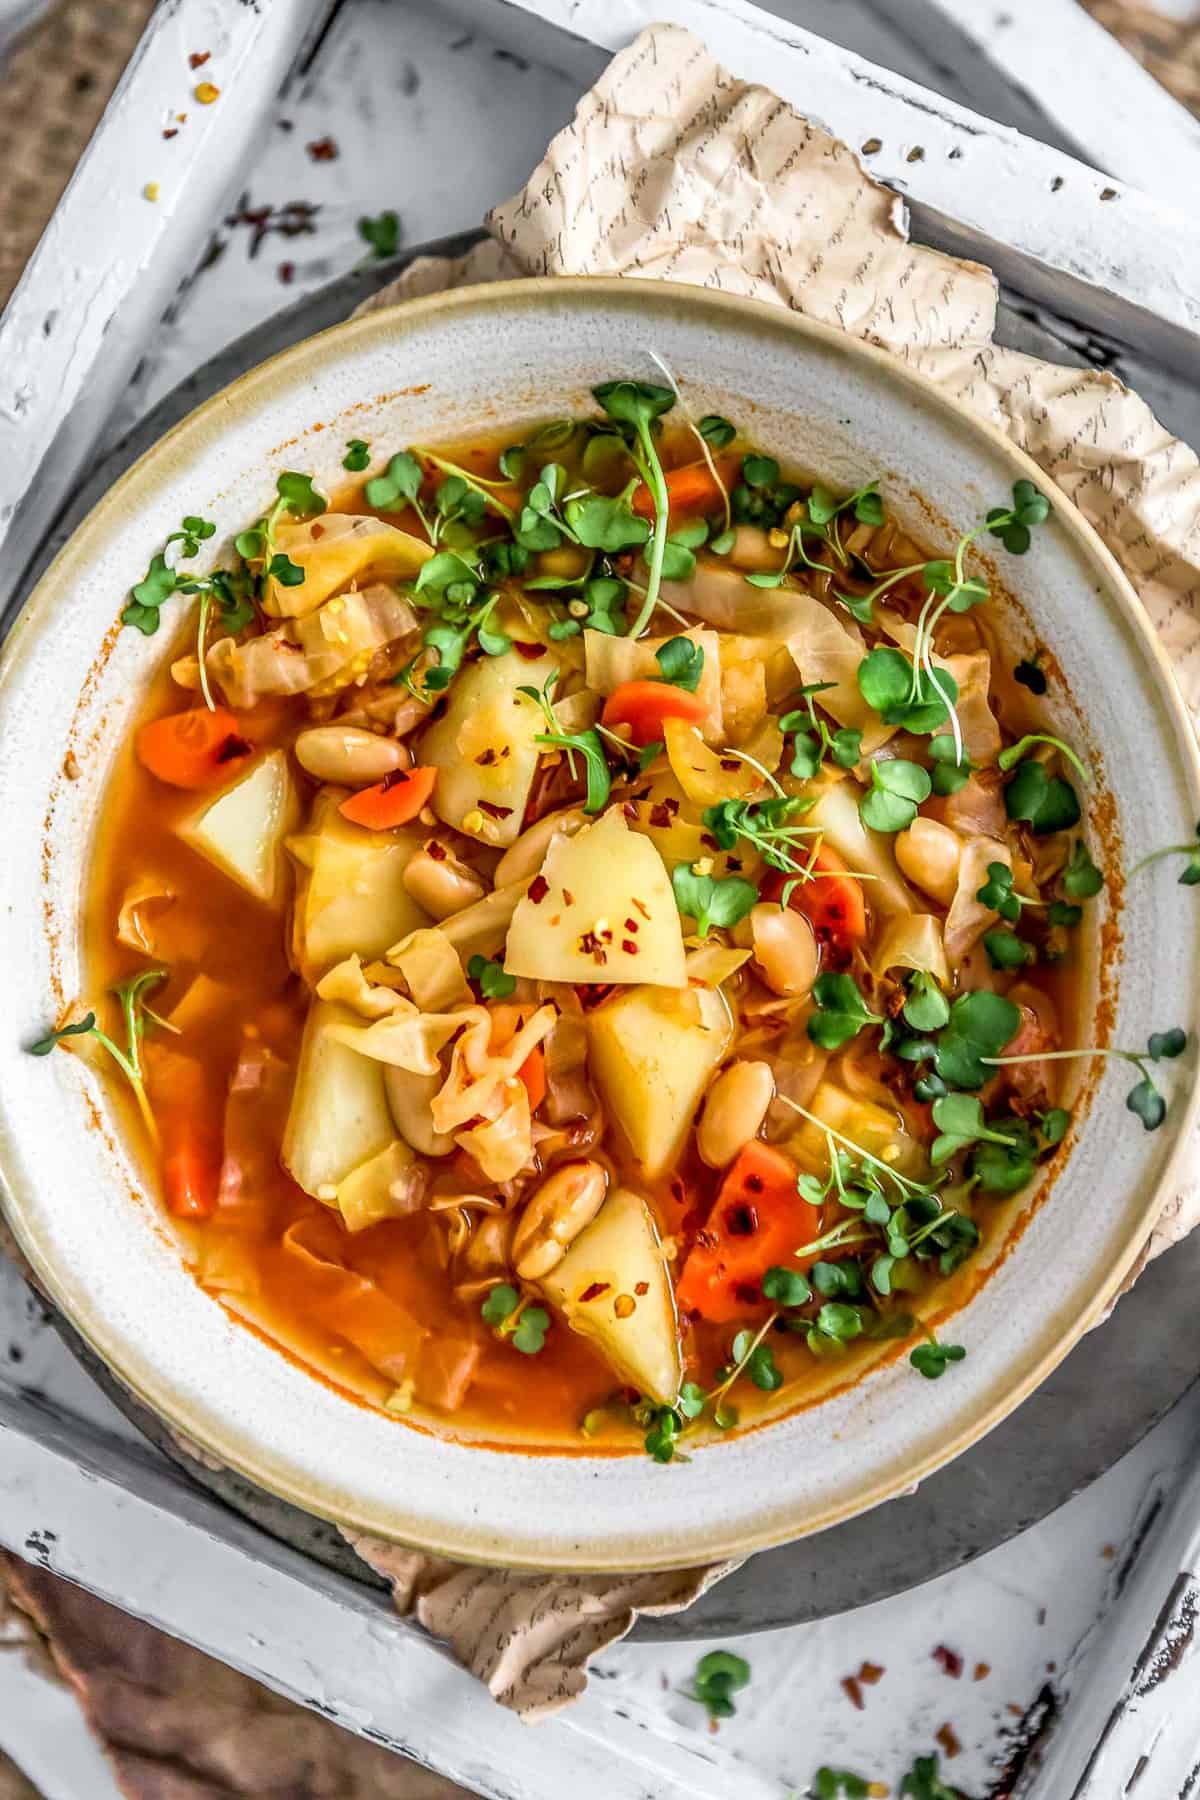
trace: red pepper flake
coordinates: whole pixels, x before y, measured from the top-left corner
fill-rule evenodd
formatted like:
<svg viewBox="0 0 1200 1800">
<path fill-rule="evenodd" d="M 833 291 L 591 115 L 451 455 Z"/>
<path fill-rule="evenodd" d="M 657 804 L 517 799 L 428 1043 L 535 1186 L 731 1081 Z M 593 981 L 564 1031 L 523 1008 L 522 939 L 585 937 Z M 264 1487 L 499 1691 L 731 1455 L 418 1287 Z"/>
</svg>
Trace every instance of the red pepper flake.
<svg viewBox="0 0 1200 1800">
<path fill-rule="evenodd" d="M 189 67 L 193 70 L 200 68 L 210 59 L 211 52 L 206 51 L 204 52 L 196 52 L 190 53 L 188 59 Z"/>
<path fill-rule="evenodd" d="M 645 1281 L 636 1283 L 634 1291 L 638 1297 L 643 1297 L 649 1292 L 649 1283 Z"/>
<path fill-rule="evenodd" d="M 671 797 L 666 797 L 652 807 L 649 816 L 649 824 L 656 828 L 668 828 L 679 809 L 679 801 Z"/>
<path fill-rule="evenodd" d="M 549 892 L 549 883 L 543 875 L 539 874 L 531 883 L 527 893 L 528 899 L 534 904 L 540 904 Z"/>
<path fill-rule="evenodd" d="M 446 860 L 448 856 L 448 852 L 445 846 L 435 839 L 430 839 L 425 846 L 426 852 L 432 860 L 439 862 Z"/>
<path fill-rule="evenodd" d="M 503 806 L 481 799 L 478 803 L 480 811 L 492 819 L 502 820 L 512 815 L 512 807 Z"/>
<path fill-rule="evenodd" d="M 934 1734 L 936 1740 L 948 1759 L 952 1759 L 961 1753 L 962 1745 L 951 1725 L 947 1721 Z"/>
<path fill-rule="evenodd" d="M 580 1303 L 590 1302 L 607 1292 L 611 1284 L 604 1282 L 593 1282 L 585 1289 L 579 1297 Z"/>
<path fill-rule="evenodd" d="M 570 906 L 574 904 L 575 898 L 572 892 L 564 886 L 563 891 L 563 898 L 566 905 Z"/>
<path fill-rule="evenodd" d="M 737 772 L 741 766 L 740 760 L 735 758 L 720 759 L 719 767 L 724 771 L 731 772 Z"/>
<path fill-rule="evenodd" d="M 294 262 L 289 260 L 279 264 L 277 272 L 278 278 L 283 285 L 291 285 L 295 278 L 296 268 Z"/>
<path fill-rule="evenodd" d="M 632 956 L 638 954 L 638 946 L 631 938 L 624 938 L 621 943 L 622 950 L 627 954 Z"/>
<path fill-rule="evenodd" d="M 858 1673 L 858 1679 L 863 1683 L 869 1685 L 875 1685 L 879 1682 L 886 1671 L 884 1667 L 864 1660 Z"/>
<path fill-rule="evenodd" d="M 514 640 L 512 647 L 523 658 L 530 661 L 537 660 L 545 654 L 545 646 L 535 643 L 531 643 Z"/>
<path fill-rule="evenodd" d="M 977 1682 L 984 1680 L 991 1673 L 991 1665 L 982 1661 L 976 1663 L 973 1672 L 973 1679 Z"/>
<path fill-rule="evenodd" d="M 761 1291 L 757 1285 L 751 1283 L 739 1282 L 734 1285 L 734 1296 L 739 1304 L 749 1307 L 754 1307 L 760 1304 L 763 1297 Z"/>
<path fill-rule="evenodd" d="M 306 147 L 310 158 L 315 162 L 330 162 L 337 159 L 339 155 L 339 148 L 332 136 L 328 135 L 320 139 L 308 143 Z"/>
<path fill-rule="evenodd" d="M 739 857 L 733 855 L 729 855 L 726 860 L 727 872 L 739 872 L 744 868 L 743 860 Z"/>
<path fill-rule="evenodd" d="M 325 534 L 325 526 L 319 522 L 313 522 L 309 524 L 309 530 L 310 538 L 314 541 L 320 540 Z"/>
<path fill-rule="evenodd" d="M 720 848 L 718 841 L 711 833 L 701 833 L 701 842 L 704 847 L 715 851 Z"/>
<path fill-rule="evenodd" d="M 388 772 L 379 783 L 379 792 L 385 793 L 402 784 L 406 784 L 410 778 L 409 773 L 401 769 L 396 769 Z"/>
<path fill-rule="evenodd" d="M 639 925 L 633 918 L 626 918 L 623 923 L 626 930 L 633 934 L 637 934 L 639 930 Z"/>
<path fill-rule="evenodd" d="M 169 140 L 179 135 L 177 127 L 171 127 L 163 130 L 162 135 L 164 139 Z"/>
<path fill-rule="evenodd" d="M 938 1664 L 946 1675 L 953 1679 L 959 1679 L 962 1674 L 964 1665 L 962 1656 L 943 1645 L 938 1645 L 932 1653 L 933 1658 Z"/>
<path fill-rule="evenodd" d="M 857 1678 L 853 1676 L 849 1676 L 842 1679 L 840 1685 L 856 1709 L 861 1711 L 865 1709 L 865 1703 L 860 1684 Z"/>
<path fill-rule="evenodd" d="M 603 966 L 607 959 L 607 954 L 602 941 L 593 930 L 589 929 L 580 936 L 577 943 L 577 947 L 580 953 L 587 956 L 591 956 L 598 965 Z"/>
<path fill-rule="evenodd" d="M 243 737 L 236 734 L 229 734 L 217 749 L 215 759 L 218 764 L 223 764 L 249 754 L 253 747 L 249 741 Z"/>
</svg>

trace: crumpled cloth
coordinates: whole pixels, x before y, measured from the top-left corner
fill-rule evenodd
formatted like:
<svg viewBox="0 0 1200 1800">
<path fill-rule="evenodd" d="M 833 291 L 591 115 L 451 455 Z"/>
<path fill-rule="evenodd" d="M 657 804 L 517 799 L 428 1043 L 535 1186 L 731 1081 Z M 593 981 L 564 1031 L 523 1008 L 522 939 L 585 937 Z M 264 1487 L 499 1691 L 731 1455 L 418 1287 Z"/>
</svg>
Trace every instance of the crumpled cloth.
<svg viewBox="0 0 1200 1800">
<path fill-rule="evenodd" d="M 0 1626 L 4 1626 L 7 1588 L 8 1620 L 21 1620 L 24 1629 L 0 1631 L 0 1650 L 31 1655 L 44 1667 L 51 1658 L 56 1671 L 74 1690 L 90 1726 L 107 1753 L 120 1791 L 130 1800 L 466 1800 L 468 1790 L 334 1724 L 44 1570 L 0 1552 Z M 7 1777 L 0 1754 L 0 1800 L 37 1800 L 36 1790 L 14 1769 Z"/>
</svg>

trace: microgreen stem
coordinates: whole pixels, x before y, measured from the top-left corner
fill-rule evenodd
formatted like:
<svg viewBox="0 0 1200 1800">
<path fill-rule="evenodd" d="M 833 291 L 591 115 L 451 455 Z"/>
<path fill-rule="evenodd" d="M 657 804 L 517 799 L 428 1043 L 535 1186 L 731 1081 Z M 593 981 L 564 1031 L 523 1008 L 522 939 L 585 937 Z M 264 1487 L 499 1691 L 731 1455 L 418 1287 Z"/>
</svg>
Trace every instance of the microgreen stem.
<svg viewBox="0 0 1200 1800">
<path fill-rule="evenodd" d="M 1190 843 L 1167 846 L 1156 850 L 1146 855 L 1130 868 L 1127 875 L 1131 878 L 1143 869 L 1159 860 L 1173 855 L 1184 854 L 1194 857 L 1200 854 L 1200 841 L 1194 840 Z"/>
<path fill-rule="evenodd" d="M 197 624 L 197 652 L 200 690 L 206 707 L 210 712 L 216 709 L 210 686 L 206 663 L 206 652 L 208 625 L 211 606 L 211 589 L 205 589 L 199 594 Z"/>
<path fill-rule="evenodd" d="M 628 636 L 635 640 L 646 630 L 657 604 L 669 526 L 669 494 L 662 465 L 648 420 L 639 416 L 634 427 L 644 454 L 634 460 L 642 479 L 650 489 L 655 505 L 655 520 L 647 564 L 648 579 L 643 603 Z"/>
<path fill-rule="evenodd" d="M 1022 761 L 1030 745 L 1045 744 L 1051 746 L 1070 763 L 1085 784 L 1090 784 L 1091 776 L 1086 766 L 1075 752 L 1058 738 L 1047 734 L 1027 734 L 1016 743 L 1001 752 L 997 759 L 998 765 L 1006 771 Z"/>
<path fill-rule="evenodd" d="M 698 441 L 702 454 L 715 483 L 721 493 L 724 513 L 723 530 L 728 531 L 731 527 L 732 518 L 729 493 L 708 443 L 690 413 L 675 376 L 663 358 L 652 348 L 647 347 L 646 353 L 661 371 L 674 393 L 681 413 L 688 428 Z"/>
<path fill-rule="evenodd" d="M 756 1334 L 742 1357 L 725 1380 L 721 1384 L 706 1395 L 706 1402 L 711 1401 L 717 1406 L 744 1371 L 748 1364 L 779 1316 L 778 1310 L 772 1312 Z"/>
<path fill-rule="evenodd" d="M 412 454 L 432 464 L 445 473 L 457 476 L 482 497 L 489 508 L 501 517 L 511 526 L 516 522 L 512 509 L 498 499 L 490 490 L 494 487 L 507 484 L 485 479 L 469 471 L 429 450 L 414 446 Z"/>
<path fill-rule="evenodd" d="M 772 773 L 760 762 L 748 753 L 726 746 L 721 753 L 723 757 L 733 757 L 753 768 L 762 778 L 778 798 L 787 798 L 785 790 Z M 817 828 L 793 828 L 802 829 L 807 833 Z"/>
<path fill-rule="evenodd" d="M 791 1109 L 849 1150 L 861 1160 L 876 1167 L 901 1189 L 917 1194 L 928 1193 L 930 1189 L 903 1176 L 889 1165 L 867 1151 L 860 1145 L 837 1131 L 786 1095 L 779 1093 L 776 1097 L 778 1101 Z"/>
</svg>

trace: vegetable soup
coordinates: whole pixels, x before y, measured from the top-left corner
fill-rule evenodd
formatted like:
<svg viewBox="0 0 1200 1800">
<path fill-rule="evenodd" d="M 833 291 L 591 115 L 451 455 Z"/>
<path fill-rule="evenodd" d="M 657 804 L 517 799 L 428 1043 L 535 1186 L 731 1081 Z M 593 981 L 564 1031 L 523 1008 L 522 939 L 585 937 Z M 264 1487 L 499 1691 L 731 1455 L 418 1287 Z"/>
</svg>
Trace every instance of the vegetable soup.
<svg viewBox="0 0 1200 1800">
<path fill-rule="evenodd" d="M 978 542 L 1032 554 L 1049 503 L 1027 480 L 955 545 L 917 544 L 890 514 L 885 482 L 845 495 L 782 469 L 722 416 L 695 416 L 675 389 L 620 379 L 598 388 L 589 414 L 443 448 L 348 443 L 345 491 L 327 498 L 304 473 L 283 473 L 268 511 L 211 557 L 214 522 L 186 517 L 130 595 L 122 620 L 141 633 L 180 632 L 112 782 L 86 917 L 94 1013 L 77 1008 L 45 1039 L 92 1059 L 125 1095 L 197 1280 L 223 1304 L 344 1391 L 433 1429 L 553 1448 L 642 1448 L 666 1463 L 689 1441 L 819 1397 L 884 1357 L 907 1356 L 915 1379 L 941 1377 L 964 1354 L 943 1323 L 993 1264 L 1068 1132 L 1087 908 L 1103 887 L 1085 764 L 1036 715 L 1047 678 L 1037 655 L 1014 666 L 997 634 Z M 1150 1126 L 1162 1104 L 1144 1058 L 1130 1104 Z"/>
</svg>

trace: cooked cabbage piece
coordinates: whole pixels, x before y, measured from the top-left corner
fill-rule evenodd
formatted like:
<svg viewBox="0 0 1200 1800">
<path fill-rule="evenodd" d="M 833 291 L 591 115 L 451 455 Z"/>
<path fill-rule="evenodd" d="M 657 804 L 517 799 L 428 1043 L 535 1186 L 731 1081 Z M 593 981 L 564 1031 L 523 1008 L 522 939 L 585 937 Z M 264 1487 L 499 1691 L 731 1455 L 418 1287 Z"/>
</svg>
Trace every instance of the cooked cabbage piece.
<svg viewBox="0 0 1200 1800">
<path fill-rule="evenodd" d="M 298 822 L 299 803 L 286 751 L 274 750 L 261 757 L 224 789 L 178 821 L 177 832 L 189 845 L 258 899 L 268 904 L 281 904 L 286 892 L 287 869 L 283 853 L 284 840 Z"/>
<path fill-rule="evenodd" d="M 504 968 L 508 973 L 547 981 L 650 984 L 679 988 L 685 981 L 683 940 L 679 913 L 662 860 L 649 840 L 630 832 L 619 808 L 612 808 L 596 823 L 551 843 L 541 871 L 515 909 L 508 935 Z"/>
<path fill-rule="evenodd" d="M 548 728 L 538 704 L 517 690 L 524 685 L 541 689 L 559 664 L 548 654 L 533 661 L 512 650 L 499 657 L 484 657 L 461 673 L 453 683 L 445 715 L 426 730 L 420 742 L 419 760 L 441 770 L 431 803 L 441 820 L 488 844 L 507 846 L 520 834 L 528 798 L 543 750 L 534 740 Z"/>
<path fill-rule="evenodd" d="M 277 521 L 274 534 L 275 548 L 304 570 L 304 580 L 293 586 L 284 586 L 269 576 L 263 609 L 274 618 L 304 617 L 367 570 L 380 577 L 412 579 L 433 553 L 431 545 L 371 516 L 326 513 L 304 522 L 285 517 Z"/>
<path fill-rule="evenodd" d="M 622 1380 L 657 1402 L 668 1404 L 677 1396 L 682 1371 L 674 1297 L 664 1254 L 653 1219 L 644 1199 L 630 1188 L 617 1188 L 609 1195 L 598 1214 L 541 1284 L 547 1299 L 560 1310 L 570 1327 L 589 1340 Z"/>
<path fill-rule="evenodd" d="M 590 1067 L 605 1104 L 629 1141 L 630 1147 L 648 1176 L 654 1177 L 670 1169 L 678 1155 L 709 1081 L 724 1056 L 732 1039 L 733 1027 L 729 1006 L 717 989 L 635 987 L 609 1000 L 588 1016 Z"/>
<path fill-rule="evenodd" d="M 312 984 L 332 967 L 356 952 L 363 961 L 379 956 L 408 934 L 431 923 L 403 886 L 402 871 L 423 840 L 405 828 L 375 834 L 343 818 L 337 808 L 343 792 L 328 788 L 317 796 L 307 831 L 289 840 L 287 848 L 300 868 L 292 925 L 292 952 L 295 965 Z"/>
</svg>

